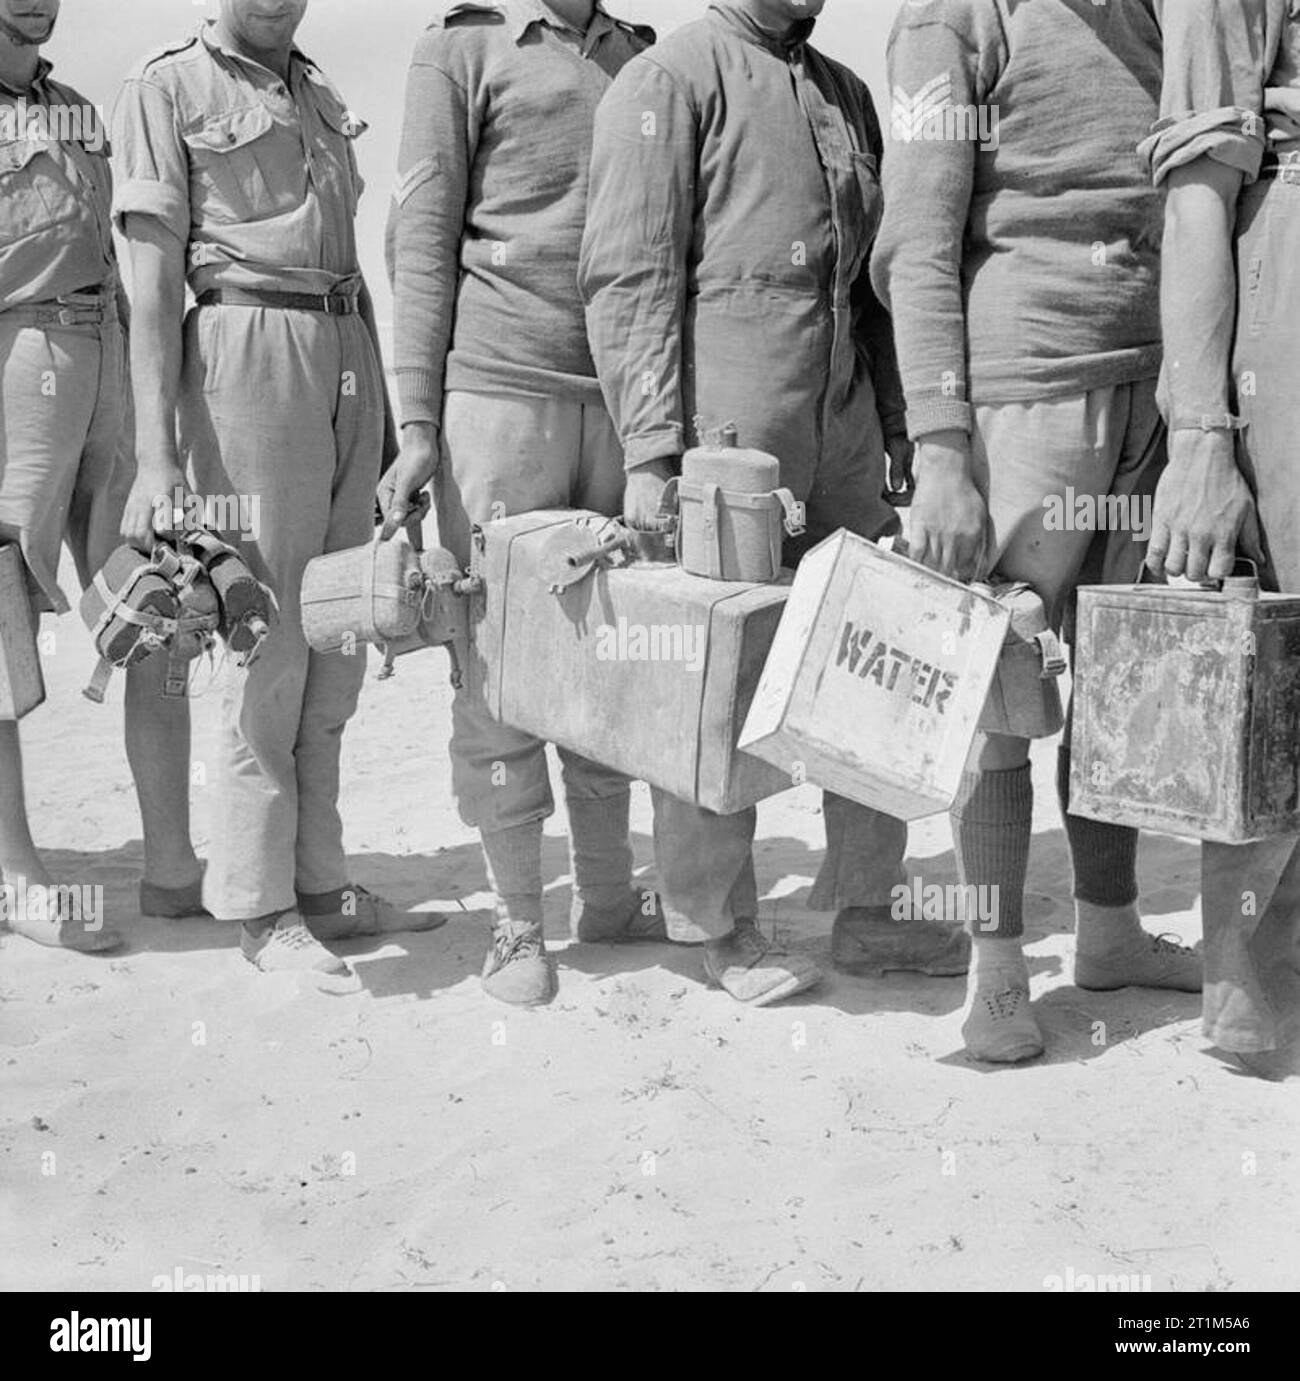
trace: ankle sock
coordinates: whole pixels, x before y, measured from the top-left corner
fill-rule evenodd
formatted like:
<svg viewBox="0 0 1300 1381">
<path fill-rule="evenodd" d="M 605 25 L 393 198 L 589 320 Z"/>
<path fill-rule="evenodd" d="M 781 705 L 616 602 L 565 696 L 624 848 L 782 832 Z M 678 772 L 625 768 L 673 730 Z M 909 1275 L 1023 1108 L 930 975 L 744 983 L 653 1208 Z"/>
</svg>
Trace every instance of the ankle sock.
<svg viewBox="0 0 1300 1381">
<path fill-rule="evenodd" d="M 1002 987 L 1002 981 L 1011 976 L 1024 979 L 1024 986 L 1028 987 L 1028 969 L 1020 938 L 1004 938 L 988 936 L 976 936 L 973 943 L 970 970 L 970 981 L 973 988 L 985 987 L 996 981 Z"/>
<path fill-rule="evenodd" d="M 1085 951 L 1096 954 L 1107 954 L 1123 948 L 1144 934 L 1136 904 L 1121 906 L 1102 906 L 1080 900 L 1075 903 L 1076 918 L 1075 923 L 1076 951 Z"/>
</svg>

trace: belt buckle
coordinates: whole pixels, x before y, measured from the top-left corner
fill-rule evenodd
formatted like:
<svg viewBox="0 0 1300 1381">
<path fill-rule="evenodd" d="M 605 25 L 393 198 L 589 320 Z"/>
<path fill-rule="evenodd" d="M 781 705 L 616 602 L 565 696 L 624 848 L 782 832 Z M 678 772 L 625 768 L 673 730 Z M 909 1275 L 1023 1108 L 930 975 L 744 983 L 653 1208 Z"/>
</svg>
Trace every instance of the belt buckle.
<svg viewBox="0 0 1300 1381">
<path fill-rule="evenodd" d="M 65 327 L 71 327 L 77 325 L 77 313 L 71 306 L 64 306 L 59 309 L 57 320 L 59 324 Z"/>
<path fill-rule="evenodd" d="M 324 313 L 327 315 L 332 315 L 336 314 L 333 304 L 333 300 L 330 294 L 324 294 L 321 299 L 323 306 Z"/>
</svg>

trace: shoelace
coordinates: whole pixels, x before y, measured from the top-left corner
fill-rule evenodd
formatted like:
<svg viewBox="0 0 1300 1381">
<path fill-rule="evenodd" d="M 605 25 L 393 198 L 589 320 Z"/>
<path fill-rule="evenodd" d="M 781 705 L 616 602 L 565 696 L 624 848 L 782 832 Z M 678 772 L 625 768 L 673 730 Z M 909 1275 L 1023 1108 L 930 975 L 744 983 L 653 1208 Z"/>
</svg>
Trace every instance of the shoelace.
<svg viewBox="0 0 1300 1381">
<path fill-rule="evenodd" d="M 303 923 L 296 923 L 287 927 L 277 926 L 272 935 L 270 943 L 278 944 L 287 949 L 297 949 L 316 948 L 318 943 Z"/>
<path fill-rule="evenodd" d="M 1175 955 L 1185 957 L 1195 956 L 1194 948 L 1182 945 L 1177 936 L 1167 933 L 1162 933 L 1152 937 L 1152 949 L 1154 953 L 1165 955 Z"/>
<path fill-rule="evenodd" d="M 756 960 L 764 957 L 773 950 L 773 946 L 760 931 L 756 925 L 747 925 L 738 928 L 737 939 L 741 948 Z"/>
<path fill-rule="evenodd" d="M 515 958 L 530 958 L 542 953 L 542 932 L 539 926 L 504 923 L 496 928 L 494 935 L 494 949 L 499 964 L 503 964 Z"/>
<path fill-rule="evenodd" d="M 983 1000 L 990 1015 L 996 1020 L 1008 1020 L 1015 1016 L 1021 1004 L 1027 1001 L 1028 995 L 1023 988 L 1011 987 L 984 994 Z"/>
<path fill-rule="evenodd" d="M 362 903 L 373 906 L 378 904 L 378 898 L 365 887 L 359 884 L 355 884 L 346 889 L 344 893 L 350 892 L 358 908 Z"/>
</svg>

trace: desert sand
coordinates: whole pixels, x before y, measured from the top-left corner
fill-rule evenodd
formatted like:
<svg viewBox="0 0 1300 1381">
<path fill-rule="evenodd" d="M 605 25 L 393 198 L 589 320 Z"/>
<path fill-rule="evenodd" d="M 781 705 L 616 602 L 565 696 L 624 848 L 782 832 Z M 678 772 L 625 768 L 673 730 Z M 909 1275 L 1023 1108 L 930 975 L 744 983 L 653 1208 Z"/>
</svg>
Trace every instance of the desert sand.
<svg viewBox="0 0 1300 1381">
<path fill-rule="evenodd" d="M 1112 1277 L 1109 1288 L 1227 1291 L 1300 1287 L 1300 1085 L 1258 1083 L 1204 1048 L 1195 996 L 1134 991 L 1095 996 L 1072 987 L 1068 861 L 1052 785 L 1054 747 L 1038 745 L 1035 833 L 1027 907 L 1033 992 L 1050 1051 L 1032 1066 L 992 1071 L 967 1060 L 958 1033 L 962 979 L 856 980 L 829 972 L 829 917 L 803 908 L 821 849 L 820 794 L 805 786 L 760 807 L 758 861 L 764 926 L 826 961 L 823 986 L 790 1004 L 751 1012 L 703 985 L 697 951 L 666 946 L 596 948 L 567 942 L 568 866 L 562 810 L 547 826 L 547 931 L 559 957 L 560 997 L 531 1013 L 495 1006 L 477 987 L 489 921 L 482 857 L 449 798 L 447 657 L 437 650 L 406 658 L 391 682 L 368 677 L 360 712 L 345 741 L 344 808 L 355 879 L 405 907 L 449 913 L 441 931 L 345 945 L 363 990 L 340 998 L 252 971 L 229 923 L 145 921 L 136 908 L 140 829 L 120 738 L 121 684 L 99 708 L 80 697 L 93 657 L 75 614 L 57 624 L 58 652 L 46 661 L 50 700 L 25 726 L 33 823 L 60 880 L 100 883 L 130 951 L 103 959 L 43 950 L 16 936 L 0 936 L 0 1285 L 7 1289 L 150 1290 L 158 1276 L 242 1274 L 265 1290 L 1044 1290 L 1051 1277 Z M 1149 836 L 1140 855 L 1145 909 L 1155 927 L 1191 942 L 1200 936 L 1196 845 Z M 956 880 L 947 820 L 940 816 L 912 828 L 908 868 L 927 883 Z M 653 885 L 648 794 L 638 786 L 633 804 L 637 864 Z M 194 702 L 196 764 L 211 754 L 218 703 L 200 690 Z M 213 792 L 196 784 L 194 830 L 201 853 L 212 823 Z"/>
</svg>

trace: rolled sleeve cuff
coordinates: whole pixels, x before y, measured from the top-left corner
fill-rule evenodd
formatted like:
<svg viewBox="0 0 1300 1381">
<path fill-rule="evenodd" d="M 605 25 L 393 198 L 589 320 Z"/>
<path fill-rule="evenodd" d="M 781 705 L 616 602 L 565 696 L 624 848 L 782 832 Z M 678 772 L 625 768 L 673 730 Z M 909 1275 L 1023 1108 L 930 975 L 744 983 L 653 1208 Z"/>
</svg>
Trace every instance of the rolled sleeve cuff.
<svg viewBox="0 0 1300 1381">
<path fill-rule="evenodd" d="M 190 226 L 190 209 L 186 198 L 174 188 L 162 182 L 140 179 L 133 179 L 118 184 L 113 201 L 113 223 L 120 232 L 125 233 L 125 220 L 128 215 L 135 214 L 150 216 L 158 220 L 183 243 L 187 243 Z"/>
<path fill-rule="evenodd" d="M 1224 107 L 1212 111 L 1161 120 L 1139 147 L 1139 154 L 1147 160 L 1155 184 L 1159 186 L 1173 169 L 1187 165 L 1202 157 L 1210 157 L 1242 172 L 1249 183 L 1257 178 L 1265 149 L 1265 123 L 1262 116 L 1238 107 Z"/>
<path fill-rule="evenodd" d="M 909 404 L 907 415 L 907 434 L 909 439 L 915 442 L 933 433 L 954 430 L 970 433 L 973 428 L 972 408 L 968 402 L 951 397 L 937 397 L 924 399 L 914 404 Z M 892 434 L 886 426 L 886 435 Z"/>
<path fill-rule="evenodd" d="M 413 423 L 430 423 L 436 426 L 441 424 L 443 396 L 442 380 L 435 371 L 421 368 L 408 368 L 400 367 L 395 370 L 402 426 Z"/>
<path fill-rule="evenodd" d="M 679 458 L 684 450 L 683 431 L 680 425 L 670 424 L 652 431 L 625 439 L 625 467 L 629 470 L 637 469 L 658 460 Z"/>
</svg>

